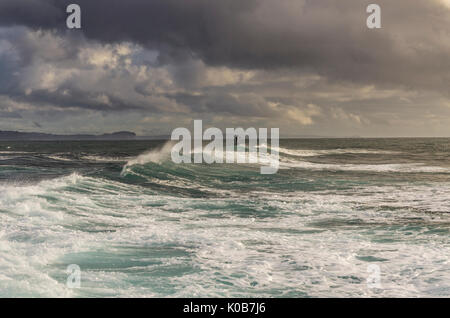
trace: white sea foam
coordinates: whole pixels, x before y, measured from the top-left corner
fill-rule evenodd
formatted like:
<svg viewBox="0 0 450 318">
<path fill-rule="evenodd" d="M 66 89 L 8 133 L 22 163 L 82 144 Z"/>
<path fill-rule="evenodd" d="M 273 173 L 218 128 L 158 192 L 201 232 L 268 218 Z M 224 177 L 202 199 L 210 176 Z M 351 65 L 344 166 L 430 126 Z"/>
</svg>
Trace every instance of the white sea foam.
<svg viewBox="0 0 450 318">
<path fill-rule="evenodd" d="M 357 171 L 380 172 L 392 172 L 415 173 L 450 173 L 450 169 L 445 167 L 433 166 L 428 166 L 422 163 L 413 163 L 391 164 L 339 164 L 317 163 L 307 161 L 293 160 L 286 159 L 288 160 L 282 160 L 281 167 L 290 168 L 298 168 L 312 170 L 344 171 Z"/>
<path fill-rule="evenodd" d="M 280 153 L 293 156 L 304 157 L 308 157 L 323 156 L 337 154 L 398 154 L 401 153 L 397 151 L 379 150 L 371 149 L 349 148 L 324 149 L 293 149 L 289 148 L 279 147 L 275 149 Z M 267 147 L 266 143 L 257 147 L 260 148 L 266 148 L 270 151 L 271 147 Z"/>
<path fill-rule="evenodd" d="M 0 151 L 0 160 L 8 160 L 16 158 L 21 156 L 25 154 L 34 154 L 30 152 L 14 151 Z"/>
<path fill-rule="evenodd" d="M 328 297 L 383 296 L 387 297 L 450 296 L 448 276 L 450 247 L 449 238 L 450 182 L 436 181 L 368 185 L 364 183 L 351 184 L 340 190 L 304 191 L 288 191 L 267 186 L 281 179 L 258 180 L 257 190 L 234 187 L 230 190 L 215 188 L 214 174 L 204 165 L 184 167 L 189 178 L 148 179 L 153 183 L 173 188 L 196 189 L 217 194 L 206 199 L 162 194 L 146 187 L 77 174 L 34 183 L 0 183 L 0 296 L 31 296 L 68 297 L 72 296 L 201 297 L 223 296 L 232 297 L 297 297 L 301 296 Z M 426 166 L 422 164 L 336 164 L 314 163 L 291 157 L 282 157 L 282 166 L 287 169 L 365 171 L 380 172 L 447 172 L 447 168 Z M 139 173 L 129 167 L 150 162 L 160 164 L 170 159 L 171 144 L 166 144 L 163 148 L 129 159 L 123 170 L 127 173 Z M 66 266 L 77 263 L 82 270 L 81 290 L 71 290 L 66 287 Z M 367 289 L 368 265 L 380 265 L 382 289 Z M 239 176 L 240 170 L 232 170 Z"/>
<path fill-rule="evenodd" d="M 126 162 L 133 159 L 132 157 L 110 157 L 106 156 L 90 155 L 85 155 L 87 156 L 82 156 L 82 159 L 91 161 L 100 162 Z"/>
<path fill-rule="evenodd" d="M 146 152 L 136 157 L 129 160 L 123 168 L 122 175 L 127 173 L 129 167 L 136 165 L 143 165 L 151 162 L 156 163 L 160 163 L 165 160 L 170 159 L 170 153 L 173 146 L 173 142 L 169 141 L 164 144 L 162 148 L 157 149 Z"/>
<path fill-rule="evenodd" d="M 450 169 L 446 167 L 432 166 L 428 166 L 422 163 L 393 163 L 385 164 L 381 163 L 377 164 L 348 164 L 316 163 L 305 160 L 294 159 L 281 155 L 288 154 L 300 157 L 308 157 L 319 156 L 328 154 L 347 153 L 374 154 L 393 154 L 396 152 L 361 149 L 343 149 L 321 150 L 295 150 L 284 148 L 277 149 L 280 153 L 281 157 L 279 158 L 271 153 L 269 149 L 264 153 L 254 152 L 248 152 L 248 149 L 243 148 L 232 151 L 216 151 L 211 153 L 205 152 L 201 149 L 195 149 L 188 154 L 192 155 L 203 151 L 203 157 L 208 157 L 212 161 L 216 162 L 221 161 L 225 163 L 227 157 L 233 157 L 236 162 L 252 162 L 263 165 L 269 165 L 277 166 L 280 162 L 279 169 L 287 169 L 298 168 L 312 170 L 347 171 L 389 172 L 418 173 L 450 173 Z M 123 169 L 122 174 L 129 172 L 129 167 L 136 165 L 143 165 L 150 162 L 157 163 L 161 163 L 170 159 L 170 153 L 173 143 L 168 142 L 160 149 L 147 152 L 129 160 Z"/>
<path fill-rule="evenodd" d="M 151 296 L 200 297 L 223 296 L 319 296 L 353 297 L 358 296 L 449 296 L 448 281 L 448 218 L 443 214 L 424 214 L 423 212 L 450 212 L 450 183 L 412 185 L 368 186 L 336 192 L 330 191 L 285 193 L 257 192 L 253 200 L 248 200 L 248 194 L 240 198 L 216 198 L 207 200 L 156 195 L 145 188 L 73 174 L 65 177 L 27 185 L 1 184 L 0 191 L 0 296 Z M 70 263 L 77 263 L 82 269 L 82 289 L 70 290 L 65 285 L 65 268 Z M 379 264 L 383 289 L 371 290 L 366 286 L 368 264 Z M 255 210 L 253 217 L 239 216 L 233 209 L 236 204 Z M 279 212 L 269 219 L 258 217 L 258 213 L 269 207 Z M 207 216 L 215 213 L 220 214 L 215 219 Z M 157 257 L 160 250 L 165 252 Z M 138 279 L 140 284 L 132 284 Z"/>
<path fill-rule="evenodd" d="M 33 154 L 34 152 L 17 151 L 16 151 L 0 151 L 0 154 Z"/>
<path fill-rule="evenodd" d="M 62 155 L 48 155 L 47 158 L 58 161 L 67 161 L 65 162 L 74 161 L 72 160 L 74 159 L 65 157 Z"/>
<path fill-rule="evenodd" d="M 350 148 L 346 149 L 333 149 L 319 150 L 297 149 L 290 149 L 281 147 L 277 150 L 282 153 L 294 156 L 305 157 L 321 156 L 337 154 L 398 154 L 399 152 L 379 150 L 363 149 L 354 149 Z"/>
</svg>

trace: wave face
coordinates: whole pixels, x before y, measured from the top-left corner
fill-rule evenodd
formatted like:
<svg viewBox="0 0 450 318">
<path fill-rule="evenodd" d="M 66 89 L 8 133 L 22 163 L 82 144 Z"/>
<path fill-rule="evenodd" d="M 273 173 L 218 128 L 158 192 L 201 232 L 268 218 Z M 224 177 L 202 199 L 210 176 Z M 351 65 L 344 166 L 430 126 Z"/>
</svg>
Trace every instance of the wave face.
<svg viewBox="0 0 450 318">
<path fill-rule="evenodd" d="M 280 169 L 276 175 L 260 175 L 259 164 L 174 164 L 170 159 L 171 144 L 157 141 L 32 143 L 0 142 L 0 289 L 0 297 L 223 297 L 344 297 L 377 296 L 408 297 L 423 296 L 450 297 L 448 256 L 450 251 L 450 139 L 314 139 L 314 140 L 280 140 Z M 81 270 L 81 289 L 72 289 L 67 286 L 67 266 L 77 264 Z M 379 267 L 381 282 L 377 288 L 368 288 L 369 266 Z"/>
</svg>

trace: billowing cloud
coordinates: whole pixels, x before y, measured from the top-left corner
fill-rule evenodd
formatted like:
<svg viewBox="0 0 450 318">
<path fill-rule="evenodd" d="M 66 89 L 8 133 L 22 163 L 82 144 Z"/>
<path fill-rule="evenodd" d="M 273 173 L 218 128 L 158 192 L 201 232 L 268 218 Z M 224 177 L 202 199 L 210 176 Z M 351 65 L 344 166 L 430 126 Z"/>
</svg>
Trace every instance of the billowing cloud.
<svg viewBox="0 0 450 318">
<path fill-rule="evenodd" d="M 308 0 L 227 0 L 219 1 L 197 0 L 186 1 L 170 0 L 77 0 L 82 9 L 82 30 L 67 30 L 65 26 L 65 7 L 74 1 L 58 0 L 1 0 L 0 5 L 0 97 L 0 111 L 6 115 L 29 123 L 38 122 L 53 129 L 65 129 L 44 121 L 52 121 L 51 108 L 55 117 L 62 118 L 67 114 L 98 120 L 103 117 L 103 128 L 153 124 L 152 131 L 168 129 L 168 117 L 175 127 L 193 118 L 203 118 L 212 125 L 242 123 L 284 127 L 286 134 L 367 135 L 405 135 L 409 134 L 436 135 L 450 135 L 449 101 L 450 95 L 450 11 L 445 0 L 376 1 L 382 7 L 382 30 L 369 30 L 366 26 L 366 7 L 371 1 L 337 0 L 312 1 Z M 84 130 L 102 125 L 90 124 Z M 116 124 L 120 118 L 124 125 Z"/>
</svg>

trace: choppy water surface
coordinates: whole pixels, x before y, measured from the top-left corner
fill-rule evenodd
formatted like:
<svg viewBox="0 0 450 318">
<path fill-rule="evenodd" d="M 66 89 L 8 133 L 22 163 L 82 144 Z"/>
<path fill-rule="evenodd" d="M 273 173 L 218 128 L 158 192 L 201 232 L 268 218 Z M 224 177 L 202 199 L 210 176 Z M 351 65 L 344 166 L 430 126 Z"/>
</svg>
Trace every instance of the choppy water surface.
<svg viewBox="0 0 450 318">
<path fill-rule="evenodd" d="M 170 159 L 169 147 L 163 141 L 115 142 L 0 142 L 0 296 L 103 297 L 107 296 L 166 297 L 200 297 L 223 296 L 273 297 L 450 296 L 450 139 L 311 139 L 307 140 L 281 140 L 280 145 L 280 171 L 275 175 L 260 175 L 258 165 L 216 164 L 173 164 Z M 66 269 L 69 264 L 77 264 L 81 269 L 81 289 L 71 289 L 66 286 L 67 276 Z M 369 265 L 379 265 L 382 288 L 368 288 L 367 282 Z"/>
</svg>

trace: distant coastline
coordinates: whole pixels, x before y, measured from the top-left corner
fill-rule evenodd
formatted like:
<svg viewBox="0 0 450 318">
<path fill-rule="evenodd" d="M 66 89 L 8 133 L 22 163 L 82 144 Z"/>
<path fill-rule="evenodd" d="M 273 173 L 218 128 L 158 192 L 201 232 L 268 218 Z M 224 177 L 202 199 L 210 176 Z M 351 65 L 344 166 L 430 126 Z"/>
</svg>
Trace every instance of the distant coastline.
<svg viewBox="0 0 450 318">
<path fill-rule="evenodd" d="M 134 132 L 124 131 L 103 134 L 99 135 L 83 134 L 64 135 L 56 134 L 30 132 L 8 131 L 0 131 L 0 141 L 83 141 L 106 140 L 165 140 L 170 138 L 170 136 L 160 135 L 162 136 L 137 136 Z"/>
<path fill-rule="evenodd" d="M 140 136 L 136 135 L 136 133 L 128 131 L 122 131 L 97 135 L 91 134 L 56 134 L 32 132 L 8 131 L 4 131 L 0 130 L 0 141 L 93 141 L 97 140 L 102 141 L 112 140 L 110 141 L 119 140 L 171 140 L 171 135 Z M 441 136 L 437 137 L 411 136 L 412 137 L 400 136 L 372 137 L 362 136 L 330 136 L 308 135 L 303 135 L 299 136 L 283 136 L 279 139 L 418 139 L 416 138 L 424 139 L 435 138 L 439 139 L 444 138 L 450 138 L 450 137 Z"/>
</svg>

